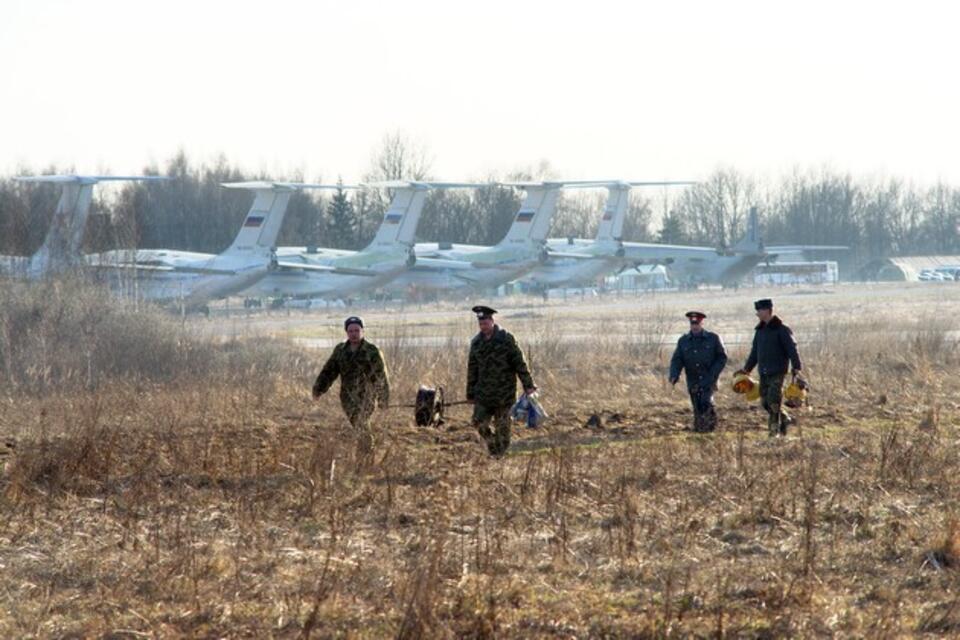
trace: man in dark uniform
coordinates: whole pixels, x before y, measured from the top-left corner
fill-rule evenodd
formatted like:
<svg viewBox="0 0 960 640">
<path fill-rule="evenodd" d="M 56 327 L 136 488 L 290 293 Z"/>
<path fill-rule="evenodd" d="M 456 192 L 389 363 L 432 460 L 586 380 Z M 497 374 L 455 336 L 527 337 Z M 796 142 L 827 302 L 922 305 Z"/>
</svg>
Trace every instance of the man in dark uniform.
<svg viewBox="0 0 960 640">
<path fill-rule="evenodd" d="M 754 306 L 760 323 L 756 326 L 751 351 L 743 368 L 736 373 L 748 374 L 755 367 L 759 368 L 761 397 L 764 409 L 768 412 L 768 435 L 772 437 L 786 435 L 788 425 L 794 421 L 783 408 L 782 396 L 784 379 L 792 364 L 793 376 L 803 379 L 801 362 L 796 341 L 791 330 L 773 312 L 773 304 L 771 299 L 756 300 Z"/>
<path fill-rule="evenodd" d="M 681 370 L 685 371 L 687 386 L 693 408 L 694 416 L 693 431 L 698 432 L 713 432 L 717 424 L 717 415 L 713 399 L 719 377 L 727 361 L 727 355 L 721 338 L 716 334 L 704 329 L 703 322 L 707 316 L 701 311 L 691 311 L 686 314 L 690 324 L 690 330 L 679 339 L 671 361 L 669 380 L 674 385 L 678 382 Z"/>
<path fill-rule="evenodd" d="M 352 316 L 345 320 L 344 326 L 348 340 L 337 345 L 318 376 L 313 387 L 313 396 L 316 400 L 329 389 L 338 376 L 341 380 L 340 389 L 341 406 L 356 434 L 357 440 L 357 460 L 361 463 L 368 462 L 373 453 L 373 436 L 369 423 L 376 404 L 383 410 L 389 403 L 390 387 L 388 373 L 380 351 L 374 344 L 364 340 L 364 323 L 360 317 Z"/>
<path fill-rule="evenodd" d="M 477 305 L 472 310 L 478 319 L 479 333 L 471 340 L 468 362 L 466 397 L 474 406 L 472 422 L 486 442 L 490 454 L 497 457 L 505 455 L 510 443 L 511 429 L 509 412 L 516 400 L 516 381 L 518 377 L 525 392 L 529 394 L 537 390 L 528 368 L 524 355 L 513 336 L 496 324 L 494 318 L 495 310 L 487 306 Z M 494 429 L 489 428 L 492 420 Z"/>
</svg>

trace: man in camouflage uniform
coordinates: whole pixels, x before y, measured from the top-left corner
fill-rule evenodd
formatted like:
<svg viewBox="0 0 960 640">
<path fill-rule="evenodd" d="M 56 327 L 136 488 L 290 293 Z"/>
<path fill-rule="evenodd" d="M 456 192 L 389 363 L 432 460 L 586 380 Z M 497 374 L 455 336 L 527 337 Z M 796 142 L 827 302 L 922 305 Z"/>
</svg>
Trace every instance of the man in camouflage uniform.
<svg viewBox="0 0 960 640">
<path fill-rule="evenodd" d="M 784 379 L 792 364 L 793 375 L 802 379 L 802 365 L 793 333 L 773 312 L 773 304 L 771 299 L 756 300 L 754 306 L 760 323 L 756 326 L 751 351 L 745 365 L 737 374 L 748 374 L 755 367 L 759 368 L 761 397 L 764 409 L 768 412 L 768 435 L 772 437 L 786 435 L 788 425 L 794 421 L 783 408 L 782 396 Z"/>
<path fill-rule="evenodd" d="M 674 385 L 678 382 L 682 369 L 686 374 L 686 382 L 694 413 L 693 432 L 711 432 L 715 430 L 718 418 L 713 400 L 713 394 L 717 387 L 717 381 L 727 361 L 727 355 L 722 340 L 718 335 L 703 328 L 703 322 L 706 318 L 705 314 L 699 311 L 690 311 L 686 315 L 690 323 L 690 331 L 680 338 L 671 360 L 669 382 Z"/>
<path fill-rule="evenodd" d="M 516 381 L 518 377 L 526 393 L 533 393 L 537 388 L 531 376 L 523 353 L 513 336 L 494 322 L 495 309 L 485 306 L 476 306 L 471 310 L 477 315 L 480 332 L 471 340 L 468 362 L 466 397 L 474 406 L 472 422 L 486 442 L 491 455 L 497 457 L 504 455 L 509 447 L 511 434 L 510 411 L 516 400 Z M 494 429 L 489 428 L 492 420 Z"/>
<path fill-rule="evenodd" d="M 316 400 L 329 389 L 338 376 L 340 377 L 340 401 L 343 410 L 355 431 L 357 439 L 357 460 L 361 463 L 368 463 L 373 453 L 373 436 L 369 423 L 376 404 L 382 409 L 388 407 L 390 390 L 388 373 L 380 350 L 372 343 L 365 340 L 363 333 L 364 328 L 363 319 L 351 315 L 344 323 L 347 340 L 337 345 L 318 376 L 313 386 L 313 396 Z"/>
</svg>

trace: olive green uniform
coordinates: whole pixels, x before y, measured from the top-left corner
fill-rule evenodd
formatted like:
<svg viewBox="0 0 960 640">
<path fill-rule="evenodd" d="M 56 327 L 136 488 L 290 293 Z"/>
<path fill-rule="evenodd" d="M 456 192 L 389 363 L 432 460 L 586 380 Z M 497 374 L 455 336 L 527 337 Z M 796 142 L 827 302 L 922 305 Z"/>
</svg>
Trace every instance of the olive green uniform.
<svg viewBox="0 0 960 640">
<path fill-rule="evenodd" d="M 366 454 L 372 453 L 373 437 L 368 424 L 376 405 L 385 408 L 389 403 L 390 386 L 388 373 L 380 350 L 372 343 L 362 339 L 354 350 L 348 341 L 338 344 L 320 372 L 313 386 L 313 393 L 315 397 L 325 393 L 340 376 L 340 399 L 343 410 L 351 424 L 357 432 L 359 453 Z"/>
<path fill-rule="evenodd" d="M 511 428 L 509 413 L 516 399 L 516 381 L 518 377 L 524 389 L 531 389 L 535 386 L 523 353 L 515 339 L 510 333 L 496 325 L 490 338 L 485 338 L 482 333 L 473 338 L 470 345 L 466 394 L 467 399 L 474 402 L 473 423 L 485 440 L 491 455 L 503 455 L 510 445 Z M 494 424 L 494 429 L 489 428 L 491 420 Z"/>
</svg>

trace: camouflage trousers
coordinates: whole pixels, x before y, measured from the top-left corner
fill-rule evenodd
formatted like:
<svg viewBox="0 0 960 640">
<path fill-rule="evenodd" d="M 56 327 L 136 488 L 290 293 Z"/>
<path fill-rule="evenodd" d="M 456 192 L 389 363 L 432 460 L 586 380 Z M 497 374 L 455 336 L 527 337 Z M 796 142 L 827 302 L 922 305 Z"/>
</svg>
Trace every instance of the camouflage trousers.
<svg viewBox="0 0 960 640">
<path fill-rule="evenodd" d="M 762 404 L 768 415 L 768 436 L 786 435 L 787 427 L 791 421 L 789 414 L 784 410 L 782 399 L 785 374 L 764 375 L 760 374 L 760 389 Z"/>
<path fill-rule="evenodd" d="M 355 461 L 359 468 L 371 465 L 373 461 L 375 440 L 373 430 L 370 424 L 373 413 L 373 407 L 361 407 L 343 406 L 344 411 L 350 423 L 356 443 L 355 454 Z"/>
<path fill-rule="evenodd" d="M 474 404 L 472 423 L 486 442 L 490 455 L 497 456 L 505 454 L 510 444 L 511 434 L 510 411 L 512 407 L 512 403 L 508 405 L 497 407 Z M 493 421 L 493 430 L 489 425 Z"/>
<path fill-rule="evenodd" d="M 695 384 L 688 387 L 689 392 L 694 415 L 693 431 L 698 432 L 711 432 L 716 429 L 718 418 L 715 405 L 713 399 L 713 384 L 707 384 L 701 385 Z"/>
</svg>

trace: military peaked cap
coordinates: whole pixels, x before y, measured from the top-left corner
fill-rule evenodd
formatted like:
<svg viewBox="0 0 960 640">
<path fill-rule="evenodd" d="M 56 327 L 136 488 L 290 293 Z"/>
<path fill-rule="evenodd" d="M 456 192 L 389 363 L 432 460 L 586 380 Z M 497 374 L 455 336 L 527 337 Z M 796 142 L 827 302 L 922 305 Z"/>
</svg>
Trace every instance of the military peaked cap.
<svg viewBox="0 0 960 640">
<path fill-rule="evenodd" d="M 488 306 L 481 305 L 477 305 L 472 308 L 472 312 L 475 313 L 478 319 L 492 318 L 497 312 L 496 310 Z"/>
</svg>

